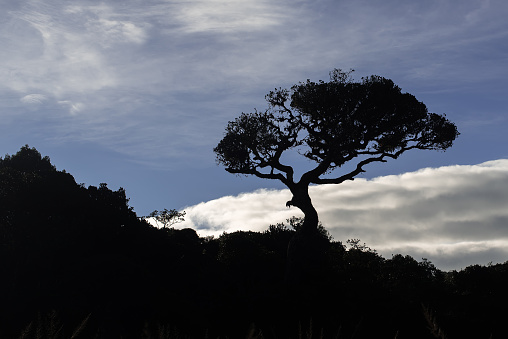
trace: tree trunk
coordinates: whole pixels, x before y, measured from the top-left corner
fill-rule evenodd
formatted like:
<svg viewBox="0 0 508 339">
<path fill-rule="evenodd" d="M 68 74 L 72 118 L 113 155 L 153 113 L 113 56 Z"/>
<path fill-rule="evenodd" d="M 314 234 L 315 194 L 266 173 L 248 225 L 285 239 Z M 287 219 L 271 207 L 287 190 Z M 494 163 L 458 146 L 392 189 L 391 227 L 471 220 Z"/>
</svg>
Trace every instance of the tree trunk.
<svg viewBox="0 0 508 339">
<path fill-rule="evenodd" d="M 293 205 L 301 209 L 304 214 L 304 223 L 298 228 L 296 233 L 290 241 L 287 253 L 286 278 L 286 282 L 294 286 L 305 285 L 311 284 L 318 279 L 318 273 L 324 262 L 324 256 L 326 249 L 323 236 L 318 231 L 318 214 L 311 201 L 308 191 L 308 186 L 291 188 L 293 195 L 292 200 L 287 203 L 288 206 Z"/>
</svg>

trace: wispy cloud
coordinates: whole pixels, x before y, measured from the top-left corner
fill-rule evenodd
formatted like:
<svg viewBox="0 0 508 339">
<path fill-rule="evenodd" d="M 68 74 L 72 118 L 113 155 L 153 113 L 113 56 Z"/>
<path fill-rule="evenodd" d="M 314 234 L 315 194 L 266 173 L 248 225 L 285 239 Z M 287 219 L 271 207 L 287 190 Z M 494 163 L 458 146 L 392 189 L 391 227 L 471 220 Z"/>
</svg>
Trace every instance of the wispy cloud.
<svg viewBox="0 0 508 339">
<path fill-rule="evenodd" d="M 76 0 L 63 2 L 26 0 L 7 6 L 1 17 L 0 41 L 4 47 L 0 52 L 0 75 L 4 81 L 0 84 L 3 95 L 17 95 L 21 110 L 32 112 L 34 106 L 27 105 L 28 95 L 37 94 L 46 98 L 38 113 L 56 119 L 68 115 L 80 120 L 64 119 L 53 125 L 52 138 L 64 140 L 71 130 L 79 129 L 73 134 L 123 153 L 150 160 L 163 158 L 168 162 L 176 162 L 175 153 L 182 153 L 198 162 L 210 152 L 210 147 L 220 138 L 224 124 L 242 111 L 264 107 L 263 97 L 272 87 L 289 85 L 307 78 L 324 79 L 332 67 L 357 68 L 360 76 L 372 73 L 394 78 L 409 90 L 453 91 L 458 86 L 474 86 L 507 76 L 502 56 L 508 51 L 502 42 L 508 33 L 505 17 L 508 12 L 508 4 L 498 0 L 487 1 L 467 0 L 458 5 L 451 1 L 431 1 L 424 4 L 397 0 L 374 4 L 369 1 L 339 2 L 326 0 L 317 2 L 299 1 L 219 0 L 205 1 L 93 2 Z M 154 126 L 166 126 L 167 131 L 158 135 L 153 133 Z"/>
<path fill-rule="evenodd" d="M 417 258 L 426 257 L 444 269 L 458 268 L 477 263 L 485 264 L 490 261 L 501 262 L 508 261 L 508 160 L 497 160 L 473 166 L 451 166 L 425 169 L 401 175 L 380 177 L 371 180 L 359 179 L 339 185 L 324 185 L 311 187 L 310 193 L 321 220 L 336 240 L 344 241 L 351 238 L 359 238 L 388 257 L 396 253 L 410 254 Z M 204 235 L 220 235 L 223 231 L 248 230 L 262 231 L 272 224 L 283 221 L 293 215 L 302 216 L 298 209 L 285 209 L 285 202 L 292 197 L 288 190 L 260 190 L 255 192 L 221 198 L 186 208 L 186 221 L 178 227 L 193 227 Z"/>
<path fill-rule="evenodd" d="M 44 95 L 40 94 L 28 94 L 20 99 L 20 101 L 24 104 L 31 106 L 38 106 L 44 103 L 47 99 L 48 98 Z"/>
<path fill-rule="evenodd" d="M 14 51 L 6 61 L 12 71 L 8 86 L 12 89 L 22 93 L 28 91 L 42 91 L 58 98 L 62 98 L 73 93 L 96 91 L 106 87 L 115 85 L 114 75 L 107 68 L 108 61 L 96 46 L 96 37 L 102 37 L 108 34 L 92 34 L 86 27 L 87 20 L 83 15 L 66 13 L 62 13 L 61 6 L 32 2 L 19 11 L 10 12 L 10 44 L 14 47 Z M 17 53 L 27 43 L 26 39 L 31 40 L 35 47 L 27 53 Z M 23 27 L 25 39 L 19 39 L 19 35 L 14 31 L 14 27 Z"/>
<path fill-rule="evenodd" d="M 187 33 L 208 32 L 213 31 L 223 33 L 232 33 L 237 34 L 252 31 L 265 30 L 271 27 L 278 26 L 282 24 L 288 12 L 284 2 L 281 2 L 282 6 L 276 2 L 263 0 L 257 1 L 248 0 L 244 1 L 224 0 L 211 0 L 207 1 L 187 1 L 184 6 L 177 7 L 175 18 L 182 23 L 181 29 Z"/>
</svg>

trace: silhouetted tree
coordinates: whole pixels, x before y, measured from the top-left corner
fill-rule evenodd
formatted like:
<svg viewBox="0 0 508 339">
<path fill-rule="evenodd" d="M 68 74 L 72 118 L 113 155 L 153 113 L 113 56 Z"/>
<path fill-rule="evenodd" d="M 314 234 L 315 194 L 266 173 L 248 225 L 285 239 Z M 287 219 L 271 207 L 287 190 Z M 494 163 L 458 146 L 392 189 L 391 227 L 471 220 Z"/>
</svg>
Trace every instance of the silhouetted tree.
<svg viewBox="0 0 508 339">
<path fill-rule="evenodd" d="M 162 225 L 162 228 L 168 228 L 177 223 L 184 221 L 184 217 L 186 213 L 185 211 L 180 212 L 175 209 L 167 210 L 169 209 L 165 209 L 161 211 L 155 210 L 146 216 L 142 218 L 146 220 L 153 219 L 158 226 Z"/>
<path fill-rule="evenodd" d="M 290 90 L 279 88 L 265 95 L 270 107 L 265 112 L 243 113 L 227 125 L 224 137 L 214 149 L 218 163 L 224 165 L 229 173 L 252 175 L 262 178 L 279 180 L 289 188 L 294 197 L 285 205 L 298 207 L 305 214 L 305 220 L 288 247 L 288 258 L 290 262 L 306 261 L 317 246 L 313 245 L 318 225 L 318 214 L 311 201 L 308 189 L 310 184 L 339 184 L 364 172 L 364 166 L 374 162 L 385 162 L 389 159 L 395 159 L 408 150 L 416 149 L 447 150 L 459 134 L 455 125 L 442 115 L 429 113 L 425 105 L 410 94 L 404 92 L 391 80 L 375 75 L 363 78 L 359 81 L 354 81 L 351 76 L 352 71 L 346 72 L 336 69 L 330 72 L 330 81 L 305 82 L 294 85 Z M 293 167 L 284 163 L 282 159 L 284 152 L 296 150 L 307 159 L 316 163 L 315 167 L 296 179 Z M 332 171 L 353 161 L 356 166 L 340 175 L 327 177 Z"/>
</svg>

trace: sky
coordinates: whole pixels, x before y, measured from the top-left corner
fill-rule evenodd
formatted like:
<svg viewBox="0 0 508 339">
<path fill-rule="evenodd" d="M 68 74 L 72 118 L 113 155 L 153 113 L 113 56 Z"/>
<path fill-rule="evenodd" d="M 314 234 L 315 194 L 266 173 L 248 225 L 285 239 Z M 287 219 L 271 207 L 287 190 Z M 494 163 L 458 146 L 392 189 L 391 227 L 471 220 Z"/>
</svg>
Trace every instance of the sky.
<svg viewBox="0 0 508 339">
<path fill-rule="evenodd" d="M 458 126 L 461 136 L 447 152 L 415 151 L 387 163 L 371 165 L 358 180 L 339 185 L 313 187 L 311 193 L 322 221 L 337 241 L 357 237 L 387 257 L 396 252 L 430 259 L 440 268 L 457 269 L 470 264 L 508 261 L 508 223 L 503 207 L 508 204 L 507 182 L 508 136 L 508 2 L 503 0 L 349 1 L 323 0 L 221 0 L 183 1 L 3 0 L 0 24 L 0 155 L 16 153 L 25 143 L 36 148 L 59 168 L 72 173 L 78 183 L 96 186 L 105 181 L 111 189 L 125 188 L 131 205 L 139 216 L 164 208 L 186 210 L 188 219 L 179 226 L 199 229 L 200 234 L 217 234 L 238 229 L 260 230 L 300 212 L 285 208 L 285 202 L 291 198 L 280 182 L 231 175 L 216 164 L 213 150 L 223 135 L 225 126 L 242 112 L 266 109 L 265 94 L 277 87 L 285 88 L 304 80 L 327 80 L 330 69 L 354 69 L 355 78 L 375 74 L 388 78 L 426 104 L 429 111 L 444 114 Z M 294 168 L 304 172 L 306 163 L 295 159 Z"/>
</svg>

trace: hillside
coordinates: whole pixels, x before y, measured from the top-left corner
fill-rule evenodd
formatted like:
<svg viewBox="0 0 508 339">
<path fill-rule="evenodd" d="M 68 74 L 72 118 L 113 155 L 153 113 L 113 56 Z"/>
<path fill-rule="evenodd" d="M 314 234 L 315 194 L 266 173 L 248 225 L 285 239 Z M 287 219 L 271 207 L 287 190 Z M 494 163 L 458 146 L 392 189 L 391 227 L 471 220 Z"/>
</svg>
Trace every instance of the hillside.
<svg viewBox="0 0 508 339">
<path fill-rule="evenodd" d="M 235 232 L 215 238 L 202 238 L 192 229 L 155 228 L 133 212 L 124 189 L 113 191 L 104 184 L 86 187 L 75 182 L 73 175 L 57 169 L 35 149 L 25 145 L 17 154 L 0 159 L 0 266 L 2 270 L 0 312 L 0 338 L 300 338 L 427 338 L 508 338 L 506 302 L 508 298 L 508 263 L 484 266 L 470 266 L 461 271 L 443 272 L 426 259 L 418 261 L 404 253 L 385 258 L 358 240 L 341 241 L 330 239 L 324 227 L 320 229 L 326 256 L 319 267 L 313 267 L 313 276 L 297 285 L 288 285 L 285 280 L 287 245 L 302 221 L 295 218 L 284 224 L 268 225 L 265 232 Z"/>
</svg>

